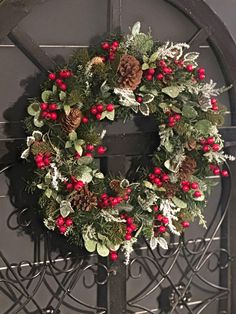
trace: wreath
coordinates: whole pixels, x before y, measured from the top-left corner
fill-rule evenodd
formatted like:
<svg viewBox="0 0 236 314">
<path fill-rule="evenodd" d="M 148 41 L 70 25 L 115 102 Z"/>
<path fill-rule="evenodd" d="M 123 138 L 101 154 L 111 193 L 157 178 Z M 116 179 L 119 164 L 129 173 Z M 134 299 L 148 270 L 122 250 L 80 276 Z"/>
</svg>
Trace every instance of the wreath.
<svg viewBox="0 0 236 314">
<path fill-rule="evenodd" d="M 215 97 L 228 88 L 216 88 L 214 81 L 205 82 L 205 69 L 197 65 L 198 52 L 185 52 L 189 47 L 186 43 L 154 42 L 151 35 L 140 32 L 140 23 L 136 22 L 128 36 L 112 36 L 98 47 L 78 50 L 71 58 L 67 66 L 50 73 L 43 87 L 40 99 L 31 99 L 27 109 L 28 115 L 25 120 L 26 131 L 31 135 L 27 137 L 27 148 L 21 155 L 33 169 L 27 188 L 37 195 L 40 213 L 47 228 L 63 235 L 77 245 L 82 245 L 90 252 L 96 252 L 102 256 L 109 256 L 113 262 L 118 258 L 118 250 L 123 251 L 128 264 L 133 247 L 139 236 L 143 236 L 149 240 L 152 250 L 158 245 L 167 250 L 170 235 L 181 235 L 195 218 L 199 218 L 199 223 L 206 227 L 203 211 L 206 205 L 206 195 L 215 183 L 212 174 L 227 177 L 229 173 L 223 166 L 226 159 L 235 160 L 223 152 L 223 141 L 217 127 L 224 122 L 224 108 Z M 102 146 L 102 140 L 106 133 L 102 121 L 132 118 L 136 114 L 147 116 L 153 115 L 157 121 L 160 143 L 153 155 L 152 168 L 139 170 L 139 178 L 133 183 L 122 177 L 105 177 L 96 165 L 96 157 L 109 152 L 109 147 Z"/>
</svg>

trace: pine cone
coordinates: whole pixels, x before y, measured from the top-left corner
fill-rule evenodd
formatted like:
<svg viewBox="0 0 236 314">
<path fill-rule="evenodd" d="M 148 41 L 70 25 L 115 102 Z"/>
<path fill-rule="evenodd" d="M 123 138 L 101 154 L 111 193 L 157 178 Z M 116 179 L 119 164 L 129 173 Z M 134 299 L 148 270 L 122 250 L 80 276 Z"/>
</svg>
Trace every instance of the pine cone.
<svg viewBox="0 0 236 314">
<path fill-rule="evenodd" d="M 195 149 L 197 145 L 197 143 L 195 139 L 192 138 L 191 137 L 185 145 L 186 148 L 190 151 Z"/>
<path fill-rule="evenodd" d="M 70 112 L 67 116 L 64 112 L 62 115 L 60 120 L 62 125 L 63 130 L 67 133 L 70 133 L 78 128 L 81 122 L 82 116 L 82 112 L 77 108 L 71 108 Z"/>
<path fill-rule="evenodd" d="M 178 186 L 175 184 L 169 183 L 171 182 L 165 182 L 163 186 L 166 190 L 165 194 L 167 198 L 170 198 L 174 197 L 178 189 Z"/>
<path fill-rule="evenodd" d="M 179 176 L 180 180 L 185 180 L 189 179 L 190 176 L 195 172 L 197 164 L 195 160 L 191 157 L 187 156 L 184 161 L 183 161 L 181 166 L 179 170 Z"/>
<path fill-rule="evenodd" d="M 134 90 L 137 88 L 141 81 L 143 72 L 141 68 L 140 63 L 136 58 L 130 55 L 126 54 L 121 57 L 120 62 L 118 68 L 118 73 L 120 76 L 118 80 L 119 86 L 120 88 L 124 88 Z"/>
<path fill-rule="evenodd" d="M 79 191 L 75 195 L 74 194 L 70 200 L 73 208 L 77 208 L 80 211 L 91 211 L 96 205 L 97 207 L 97 197 L 94 193 L 89 190 L 87 185 L 86 185 Z"/>
<path fill-rule="evenodd" d="M 121 181 L 117 179 L 113 179 L 113 181 L 112 179 L 109 185 L 111 189 L 115 192 L 116 192 L 116 195 L 119 196 L 124 197 L 126 194 L 126 189 L 121 187 L 120 185 Z"/>
</svg>

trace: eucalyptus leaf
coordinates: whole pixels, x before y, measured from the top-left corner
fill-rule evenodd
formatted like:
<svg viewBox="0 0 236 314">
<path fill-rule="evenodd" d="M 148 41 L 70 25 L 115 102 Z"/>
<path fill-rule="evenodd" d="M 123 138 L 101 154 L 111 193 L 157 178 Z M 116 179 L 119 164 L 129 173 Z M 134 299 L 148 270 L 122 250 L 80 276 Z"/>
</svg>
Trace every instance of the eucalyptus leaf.
<svg viewBox="0 0 236 314">
<path fill-rule="evenodd" d="M 157 60 L 158 56 L 158 52 L 155 52 L 150 56 L 149 61 L 150 62 L 155 62 Z"/>
<path fill-rule="evenodd" d="M 100 256 L 105 257 L 109 255 L 110 250 L 105 245 L 98 242 L 97 245 L 97 252 Z"/>
<path fill-rule="evenodd" d="M 69 137 L 70 141 L 75 141 L 77 139 L 77 135 L 76 131 L 73 130 L 73 131 L 69 133 Z"/>
<path fill-rule="evenodd" d="M 69 214 L 74 212 L 74 211 L 72 207 L 70 202 L 66 200 L 62 200 L 64 201 L 61 201 L 60 208 L 60 213 L 63 218 L 67 217 Z"/>
<path fill-rule="evenodd" d="M 45 190 L 45 195 L 48 197 L 46 198 L 50 198 L 52 195 L 52 190 L 48 188 Z"/>
<path fill-rule="evenodd" d="M 212 124 L 209 120 L 202 120 L 198 121 L 195 125 L 195 127 L 201 134 L 205 135 L 210 133 L 213 125 Z"/>
<path fill-rule="evenodd" d="M 43 102 L 47 103 L 50 99 L 51 96 L 52 98 L 53 92 L 49 90 L 46 90 L 42 92 L 41 97 L 43 101 Z"/>
<path fill-rule="evenodd" d="M 151 182 L 144 180 L 143 182 L 145 187 L 149 188 L 149 189 L 153 190 L 153 186 Z"/>
<path fill-rule="evenodd" d="M 187 203 L 186 203 L 180 199 L 176 197 L 173 197 L 172 200 L 175 205 L 179 208 L 183 208 L 181 209 L 187 208 Z"/>
<path fill-rule="evenodd" d="M 74 142 L 74 147 L 77 153 L 81 156 L 82 156 L 83 150 L 82 146 L 79 144 L 77 140 L 75 141 Z"/>
<path fill-rule="evenodd" d="M 162 92 L 166 94 L 172 98 L 176 98 L 179 94 L 181 90 L 180 89 L 179 87 L 175 86 L 167 86 L 169 87 L 162 88 Z"/>
<path fill-rule="evenodd" d="M 86 165 L 90 164 L 93 160 L 93 158 L 91 157 L 86 156 L 82 156 L 81 158 L 77 160 L 77 163 L 80 165 Z"/>
<path fill-rule="evenodd" d="M 87 172 L 88 173 L 81 174 L 83 175 L 79 178 L 85 183 L 90 183 L 92 180 L 92 175 L 91 174 Z"/>
<path fill-rule="evenodd" d="M 196 110 L 191 106 L 187 105 L 184 105 L 182 111 L 182 115 L 187 118 L 196 118 L 198 114 Z"/>
<path fill-rule="evenodd" d="M 86 239 L 86 241 L 84 241 L 84 244 L 87 251 L 91 253 L 95 251 L 96 250 L 97 242 L 93 240 L 89 239 Z"/>
<path fill-rule="evenodd" d="M 32 116 L 36 116 L 40 111 L 40 106 L 38 102 L 34 102 L 30 104 L 27 109 L 28 114 Z"/>
<path fill-rule="evenodd" d="M 64 111 L 67 116 L 70 114 L 71 108 L 69 105 L 64 105 L 63 107 Z"/>
<path fill-rule="evenodd" d="M 143 63 L 142 66 L 142 70 L 144 71 L 148 69 L 149 69 L 149 64 L 147 63 Z"/>
</svg>

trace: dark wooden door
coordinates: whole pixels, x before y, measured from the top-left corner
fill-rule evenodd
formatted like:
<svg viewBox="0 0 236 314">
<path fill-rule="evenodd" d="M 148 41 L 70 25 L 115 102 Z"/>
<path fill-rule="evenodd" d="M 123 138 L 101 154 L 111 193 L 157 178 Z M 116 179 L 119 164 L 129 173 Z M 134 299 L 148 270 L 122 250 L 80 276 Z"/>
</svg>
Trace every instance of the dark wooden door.
<svg viewBox="0 0 236 314">
<path fill-rule="evenodd" d="M 0 87 L 0 154 L 2 169 L 0 180 L 1 219 L 0 224 L 0 313 L 6 314 L 19 313 L 108 313 L 112 314 L 131 313 L 234 313 L 236 307 L 231 296 L 236 289 L 231 281 L 233 270 L 230 251 L 234 253 L 233 242 L 235 233 L 232 219 L 228 219 L 227 213 L 230 190 L 230 181 L 220 182 L 210 199 L 206 214 L 209 229 L 205 230 L 196 224 L 187 233 L 185 239 L 173 239 L 171 250 L 165 252 L 159 249 L 152 253 L 147 243 L 141 242 L 128 267 L 121 265 L 115 267 L 105 260 L 68 246 L 65 241 L 45 233 L 36 218 L 30 221 L 27 207 L 30 202 L 23 190 L 24 169 L 19 162 L 19 152 L 25 136 L 22 124 L 28 97 L 38 96 L 40 82 L 44 79 L 48 69 L 53 69 L 56 64 L 64 64 L 75 48 L 79 48 L 97 43 L 100 37 L 108 32 L 115 31 L 128 32 L 128 27 L 138 20 L 142 22 L 144 31 L 151 27 L 154 38 L 160 40 L 191 41 L 194 50 L 200 51 L 202 64 L 207 70 L 208 78 L 213 78 L 222 85 L 236 82 L 236 63 L 233 57 L 236 51 L 234 43 L 223 24 L 202 0 L 43 0 L 2 0 L 0 4 L 0 62 L 1 66 Z M 111 148 L 110 156 L 100 164 L 106 170 L 128 172 L 138 157 L 146 158 L 152 147 L 152 124 L 137 120 L 122 126 L 120 122 L 115 124 L 108 130 L 107 141 Z M 228 94 L 222 96 L 222 100 L 228 109 L 225 126 L 221 130 L 229 151 L 234 152 L 236 119 L 235 110 L 236 91 L 232 89 Z M 140 141 L 140 131 L 149 135 L 145 137 L 148 150 L 127 150 Z M 235 186 L 236 165 L 231 167 L 233 184 Z M 236 201 L 234 194 L 229 208 L 233 208 Z M 8 170 L 4 168 L 13 163 Z M 229 217 L 235 217 L 232 211 Z M 121 129 L 123 136 L 120 141 Z"/>
</svg>

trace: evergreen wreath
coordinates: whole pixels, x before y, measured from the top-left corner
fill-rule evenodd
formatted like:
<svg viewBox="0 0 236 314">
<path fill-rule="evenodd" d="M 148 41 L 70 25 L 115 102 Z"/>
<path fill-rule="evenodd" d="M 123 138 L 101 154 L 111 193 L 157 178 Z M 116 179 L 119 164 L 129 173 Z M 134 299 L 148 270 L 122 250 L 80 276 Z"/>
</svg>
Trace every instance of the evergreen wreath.
<svg viewBox="0 0 236 314">
<path fill-rule="evenodd" d="M 164 249 L 168 249 L 168 239 L 171 234 L 179 236 L 197 216 L 201 225 L 206 226 L 202 210 L 206 205 L 206 195 L 215 183 L 210 174 L 228 176 L 227 170 L 222 167 L 226 159 L 235 160 L 232 156 L 225 155 L 223 151 L 223 141 L 217 127 L 224 122 L 224 108 L 215 97 L 228 88 L 216 88 L 214 81 L 205 82 L 205 69 L 197 65 L 198 52 L 185 52 L 189 47 L 186 43 L 154 42 L 150 33 L 146 34 L 140 32 L 140 23 L 138 22 L 131 28 L 131 34 L 123 37 L 117 35 L 102 43 L 99 47 L 80 50 L 73 55 L 67 67 L 48 74 L 48 80 L 44 83 L 41 99 L 32 99 L 27 109 L 28 115 L 25 120 L 26 131 L 31 135 L 27 137 L 27 148 L 20 157 L 28 160 L 28 164 L 33 167 L 33 175 L 27 188 L 38 196 L 38 209 L 43 217 L 45 226 L 64 235 L 74 243 L 84 246 L 89 252 L 96 252 L 102 256 L 109 256 L 113 262 L 118 258 L 118 250 L 123 249 L 127 264 L 135 242 L 140 234 L 149 240 L 153 249 L 158 245 Z M 153 168 L 139 171 L 139 182 L 130 182 L 123 177 L 106 178 L 97 167 L 94 157 L 105 153 L 110 150 L 102 145 L 102 140 L 105 135 L 101 121 L 106 120 L 113 121 L 119 118 L 129 119 L 134 113 L 147 116 L 151 114 L 156 118 L 160 140 L 160 145 L 153 154 Z"/>
</svg>

